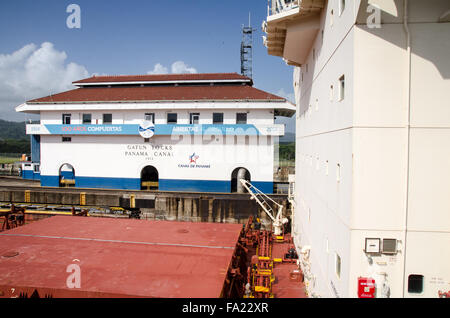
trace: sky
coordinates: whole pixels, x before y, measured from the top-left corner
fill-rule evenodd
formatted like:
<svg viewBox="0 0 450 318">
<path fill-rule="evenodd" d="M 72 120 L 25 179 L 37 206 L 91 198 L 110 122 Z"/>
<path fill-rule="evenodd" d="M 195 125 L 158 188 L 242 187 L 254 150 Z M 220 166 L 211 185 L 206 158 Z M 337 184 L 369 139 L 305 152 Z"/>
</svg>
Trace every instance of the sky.
<svg viewBox="0 0 450 318">
<path fill-rule="evenodd" d="M 292 75 L 293 69 L 280 58 L 268 55 L 267 50 L 263 45 L 261 25 L 267 14 L 267 0 L 174 0 L 170 1 L 142 0 L 131 0 L 125 1 L 107 0 L 15 0 L 13 1 L 0 1 L 0 119 L 19 121 L 36 118 L 28 114 L 16 113 L 14 108 L 25 101 L 75 88 L 71 82 L 94 75 L 124 75 L 170 73 L 240 73 L 240 45 L 242 37 L 241 26 L 248 25 L 250 12 L 252 25 L 255 29 L 253 41 L 253 78 L 255 87 L 286 98 L 293 101 Z M 80 28 L 69 28 L 75 11 L 67 9 L 72 3 L 80 7 Z M 295 131 L 293 118 L 287 119 L 280 118 L 277 122 L 286 123 L 288 131 Z"/>
</svg>

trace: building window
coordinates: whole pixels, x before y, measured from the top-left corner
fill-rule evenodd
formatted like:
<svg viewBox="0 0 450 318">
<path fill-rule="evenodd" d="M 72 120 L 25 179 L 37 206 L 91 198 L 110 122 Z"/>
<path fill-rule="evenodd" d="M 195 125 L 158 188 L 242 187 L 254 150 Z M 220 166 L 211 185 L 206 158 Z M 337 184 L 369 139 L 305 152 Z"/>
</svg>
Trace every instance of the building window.
<svg viewBox="0 0 450 318">
<path fill-rule="evenodd" d="M 151 142 L 150 141 L 150 138 L 144 138 L 144 142 L 147 143 Z"/>
<path fill-rule="evenodd" d="M 345 96 L 345 77 L 343 74 L 339 79 L 340 86 L 339 87 L 339 101 L 340 101 L 344 100 Z"/>
<path fill-rule="evenodd" d="M 330 87 L 330 101 L 333 101 L 334 97 L 334 87 L 332 84 Z"/>
<path fill-rule="evenodd" d="M 339 11 L 339 16 L 341 16 L 345 8 L 345 0 L 340 0 Z"/>
<path fill-rule="evenodd" d="M 154 124 L 155 122 L 155 114 L 153 113 L 145 113 L 144 119 L 146 120 L 144 121 L 148 121 Z"/>
<path fill-rule="evenodd" d="M 337 182 L 340 182 L 341 180 L 341 168 L 340 164 L 337 164 L 336 176 Z"/>
<path fill-rule="evenodd" d="M 71 142 L 71 137 L 62 137 L 62 142 Z"/>
<path fill-rule="evenodd" d="M 247 113 L 237 113 L 236 120 L 236 124 L 247 124 Z"/>
<path fill-rule="evenodd" d="M 199 124 L 199 120 L 200 114 L 198 113 L 190 113 L 190 123 L 191 125 L 198 124 Z"/>
<path fill-rule="evenodd" d="M 419 294 L 423 292 L 423 282 L 424 276 L 422 275 L 414 275 L 414 274 L 408 276 L 408 293 L 414 293 Z"/>
<path fill-rule="evenodd" d="M 341 258 L 336 252 L 335 255 L 335 271 L 338 278 L 340 278 L 341 272 Z"/>
<path fill-rule="evenodd" d="M 82 117 L 82 123 L 85 124 L 91 124 L 92 120 L 92 115 L 90 114 L 83 114 Z"/>
<path fill-rule="evenodd" d="M 103 124 L 112 124 L 112 114 L 103 114 Z"/>
<path fill-rule="evenodd" d="M 330 26 L 333 26 L 334 20 L 334 11 L 332 8 L 330 16 Z"/>
<path fill-rule="evenodd" d="M 177 113 L 168 113 L 167 116 L 167 123 L 170 124 L 176 124 L 177 122 Z"/>
<path fill-rule="evenodd" d="M 223 124 L 224 114 L 222 113 L 213 113 L 213 124 Z"/>
<path fill-rule="evenodd" d="M 62 123 L 65 125 L 70 125 L 71 123 L 71 114 L 63 114 L 62 117 Z"/>
</svg>

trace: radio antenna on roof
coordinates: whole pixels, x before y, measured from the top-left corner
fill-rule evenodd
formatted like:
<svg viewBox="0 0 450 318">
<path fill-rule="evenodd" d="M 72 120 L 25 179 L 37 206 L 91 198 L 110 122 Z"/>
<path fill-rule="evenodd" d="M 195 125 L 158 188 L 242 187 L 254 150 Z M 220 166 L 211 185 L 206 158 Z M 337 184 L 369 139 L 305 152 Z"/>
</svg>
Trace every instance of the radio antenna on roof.
<svg viewBox="0 0 450 318">
<path fill-rule="evenodd" d="M 242 26 L 242 38 L 240 54 L 241 60 L 241 74 L 250 78 L 254 77 L 253 76 L 252 64 L 253 54 L 253 31 L 256 31 L 256 29 L 253 29 L 251 25 L 251 14 L 249 11 L 249 23 L 248 27 Z"/>
</svg>

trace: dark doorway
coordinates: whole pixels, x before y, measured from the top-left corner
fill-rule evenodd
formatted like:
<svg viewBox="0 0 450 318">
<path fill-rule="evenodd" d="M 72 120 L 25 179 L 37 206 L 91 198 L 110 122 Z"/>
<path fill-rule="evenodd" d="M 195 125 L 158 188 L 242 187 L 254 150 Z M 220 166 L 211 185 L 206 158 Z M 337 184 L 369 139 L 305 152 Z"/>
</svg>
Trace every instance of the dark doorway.
<svg viewBox="0 0 450 318">
<path fill-rule="evenodd" d="M 239 181 L 239 179 L 244 179 L 250 182 L 251 180 L 250 172 L 246 169 L 242 167 L 241 167 L 234 169 L 231 176 L 231 192 L 234 193 L 244 193 L 246 192 Z"/>
<path fill-rule="evenodd" d="M 72 165 L 68 164 L 64 164 L 60 167 L 59 172 L 59 186 L 62 187 L 74 187 L 75 185 L 75 171 Z"/>
<path fill-rule="evenodd" d="M 159 186 L 159 176 L 158 171 L 155 167 L 151 166 L 147 166 L 142 169 L 141 174 L 141 190 L 158 190 Z"/>
</svg>

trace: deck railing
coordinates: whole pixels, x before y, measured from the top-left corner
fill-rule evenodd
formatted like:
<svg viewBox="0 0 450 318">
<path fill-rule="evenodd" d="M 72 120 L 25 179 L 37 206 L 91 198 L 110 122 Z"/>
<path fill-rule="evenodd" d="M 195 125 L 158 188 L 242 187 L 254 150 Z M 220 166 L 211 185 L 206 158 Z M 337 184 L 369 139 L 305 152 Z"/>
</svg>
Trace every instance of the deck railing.
<svg viewBox="0 0 450 318">
<path fill-rule="evenodd" d="M 298 7 L 301 0 L 268 0 L 268 16 L 270 16 L 278 14 Z"/>
</svg>

